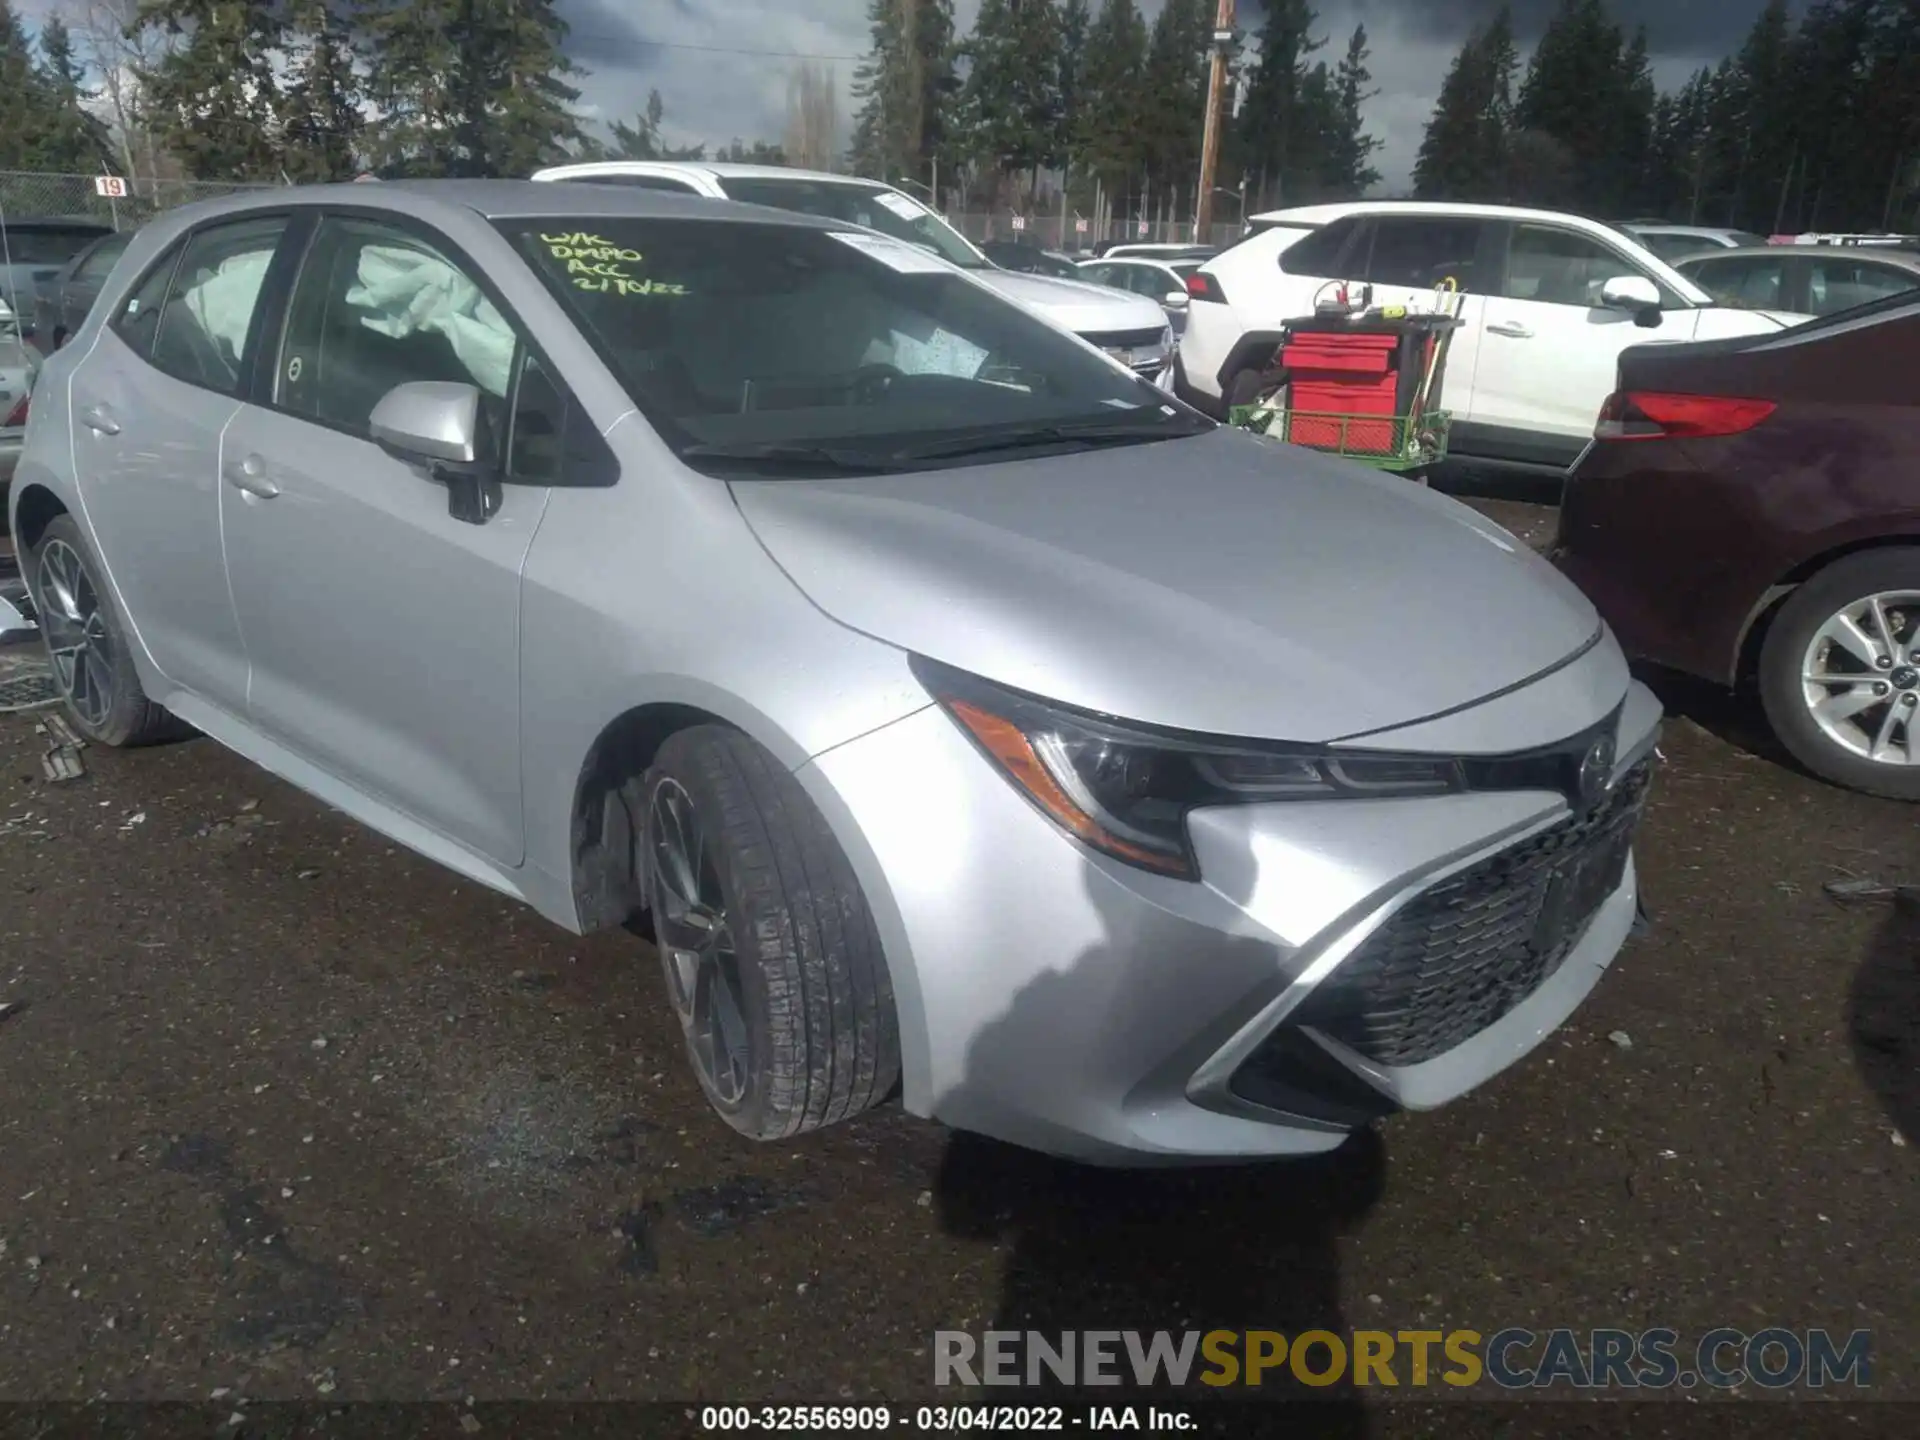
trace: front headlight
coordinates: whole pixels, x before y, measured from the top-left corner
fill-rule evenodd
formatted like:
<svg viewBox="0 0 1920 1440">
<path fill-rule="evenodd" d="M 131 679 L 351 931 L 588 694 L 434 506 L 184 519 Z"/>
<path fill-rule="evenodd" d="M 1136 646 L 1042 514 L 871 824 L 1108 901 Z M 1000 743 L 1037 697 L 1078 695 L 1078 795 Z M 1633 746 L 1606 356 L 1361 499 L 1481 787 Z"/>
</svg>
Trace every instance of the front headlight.
<svg viewBox="0 0 1920 1440">
<path fill-rule="evenodd" d="M 1017 788 L 1062 829 L 1096 850 L 1140 867 L 1186 879 L 1198 879 L 1185 819 L 1197 807 L 1280 801 L 1427 796 L 1463 790 L 1467 780 L 1456 761 L 1444 758 L 1361 752 L 1337 752 L 1273 742 L 1233 740 L 1163 731 L 1057 705 L 916 656 L 911 663 L 922 684 Z"/>
</svg>

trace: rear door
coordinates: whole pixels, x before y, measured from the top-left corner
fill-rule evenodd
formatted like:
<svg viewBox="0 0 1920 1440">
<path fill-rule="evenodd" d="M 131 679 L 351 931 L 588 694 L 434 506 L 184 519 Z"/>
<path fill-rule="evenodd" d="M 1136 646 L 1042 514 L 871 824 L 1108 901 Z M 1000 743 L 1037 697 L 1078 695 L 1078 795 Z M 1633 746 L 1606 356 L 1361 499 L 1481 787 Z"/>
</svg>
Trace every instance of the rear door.
<svg viewBox="0 0 1920 1440">
<path fill-rule="evenodd" d="M 218 467 L 222 433 L 237 411 L 247 358 L 258 339 L 259 301 L 290 221 L 286 215 L 256 215 L 201 226 L 151 266 L 70 377 L 72 437 L 77 485 L 106 570 L 152 663 L 172 685 L 239 715 L 244 710 L 246 666 L 223 565 Z"/>
<path fill-rule="evenodd" d="M 1801 257 L 1805 272 L 1805 302 L 1793 308 L 1819 317 L 1910 291 L 1920 286 L 1920 273 L 1889 263 L 1842 252 L 1831 255 Z"/>
<path fill-rule="evenodd" d="M 1541 222 L 1501 225 L 1506 242 L 1504 260 L 1483 312 L 1479 358 L 1475 373 L 1472 422 L 1484 432 L 1474 439 L 1506 458 L 1556 465 L 1571 464 L 1590 437 L 1603 402 L 1613 389 L 1619 355 L 1629 345 L 1693 339 L 1699 312 L 1620 249 L 1581 229 Z M 1632 313 L 1600 306 L 1601 289 L 1609 279 L 1634 276 L 1650 280 L 1661 294 L 1664 306 L 1658 327 L 1643 328 Z"/>
</svg>

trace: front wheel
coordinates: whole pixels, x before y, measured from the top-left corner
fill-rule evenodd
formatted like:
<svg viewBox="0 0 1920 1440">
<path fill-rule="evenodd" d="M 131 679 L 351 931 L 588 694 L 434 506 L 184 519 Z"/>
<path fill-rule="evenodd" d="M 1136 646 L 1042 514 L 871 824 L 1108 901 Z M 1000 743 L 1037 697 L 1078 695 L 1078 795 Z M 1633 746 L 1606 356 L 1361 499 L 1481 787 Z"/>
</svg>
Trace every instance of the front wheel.
<svg viewBox="0 0 1920 1440">
<path fill-rule="evenodd" d="M 1920 800 L 1920 548 L 1902 547 L 1863 552 L 1836 562 L 1794 591 L 1770 627 L 1760 660 L 1760 691 L 1768 719 L 1781 742 L 1810 771 L 1837 784 L 1863 792 L 1902 800 Z"/>
<path fill-rule="evenodd" d="M 713 1108 L 739 1132 L 762 1141 L 793 1136 L 851 1117 L 885 1100 L 899 1078 L 899 1044 L 892 989 L 874 923 L 852 870 L 818 810 L 794 777 L 760 746 L 732 729 L 705 725 L 675 734 L 662 747 L 645 781 L 644 877 L 666 986 L 697 1079 Z"/>
</svg>

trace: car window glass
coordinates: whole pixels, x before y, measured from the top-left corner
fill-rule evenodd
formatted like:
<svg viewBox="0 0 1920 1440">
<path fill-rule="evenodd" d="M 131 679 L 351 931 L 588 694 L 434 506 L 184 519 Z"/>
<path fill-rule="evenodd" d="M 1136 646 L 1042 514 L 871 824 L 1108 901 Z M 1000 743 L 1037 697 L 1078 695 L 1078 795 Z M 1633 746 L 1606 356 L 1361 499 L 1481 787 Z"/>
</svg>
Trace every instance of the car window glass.
<svg viewBox="0 0 1920 1440">
<path fill-rule="evenodd" d="M 1347 220 L 1333 223 L 1296 241 L 1281 253 L 1279 260 L 1281 270 L 1288 275 L 1330 278 L 1348 278 L 1340 274 L 1337 268 L 1343 261 L 1343 254 L 1360 223 L 1356 220 Z"/>
<path fill-rule="evenodd" d="M 1173 289 L 1184 288 L 1178 282 L 1157 266 L 1143 266 L 1135 267 L 1137 272 L 1134 287 L 1137 292 L 1158 302 Z"/>
<path fill-rule="evenodd" d="M 110 231 L 105 227 L 69 227 L 28 224 L 6 226 L 0 235 L 0 263 L 37 266 L 63 266 L 89 244 Z"/>
<path fill-rule="evenodd" d="M 92 248 L 75 268 L 74 279 L 92 282 L 104 280 L 130 242 L 132 233 L 128 232 L 108 238 Z"/>
<path fill-rule="evenodd" d="M 1783 257 L 1755 257 L 1703 261 L 1689 268 L 1689 275 L 1719 303 L 1743 308 L 1780 308 L 1784 302 L 1786 261 Z"/>
<path fill-rule="evenodd" d="M 1482 222 L 1463 218 L 1414 218 L 1384 216 L 1377 219 L 1369 259 L 1362 278 L 1373 284 L 1429 289 L 1451 278 L 1463 291 L 1476 292 L 1475 262 L 1483 231 Z"/>
<path fill-rule="evenodd" d="M 1902 293 L 1920 286 L 1920 274 L 1895 267 L 1848 259 L 1819 257 L 1812 261 L 1809 274 L 1809 298 L 1816 314 L 1827 314 Z"/>
<path fill-rule="evenodd" d="M 111 327 L 124 343 L 145 359 L 150 356 L 163 304 L 180 257 L 181 246 L 175 245 L 155 264 L 121 305 Z"/>
<path fill-rule="evenodd" d="M 149 359 L 156 367 L 181 380 L 224 393 L 237 391 L 249 331 L 266 273 L 288 222 L 285 216 L 269 216 L 210 226 L 195 233 L 189 240 L 161 314 Z"/>
<path fill-rule="evenodd" d="M 777 177 L 730 177 L 724 182 L 728 197 L 736 200 L 856 224 L 926 249 L 963 268 L 982 268 L 982 260 L 970 245 L 939 216 L 901 192 L 870 184 Z"/>
<path fill-rule="evenodd" d="M 560 478 L 563 468 L 563 449 L 570 401 L 536 354 L 526 351 L 515 390 L 508 453 L 508 473 L 515 479 L 550 483 Z"/>
<path fill-rule="evenodd" d="M 558 221 L 501 223 L 608 362 L 644 414 L 675 446 L 747 443 L 871 444 L 888 453 L 908 437 L 1067 420 L 1169 426 L 1182 418 L 1158 391 L 1022 309 L 914 247 L 864 232 L 681 219 L 594 216 Z"/>
<path fill-rule="evenodd" d="M 1109 286 L 1115 285 L 1115 266 L 1104 264 L 1081 267 L 1080 277 L 1093 283 Z"/>
<path fill-rule="evenodd" d="M 1638 237 L 1643 245 L 1659 258 L 1670 263 L 1683 257 L 1713 248 L 1712 242 L 1693 236 L 1666 234 L 1643 234 Z"/>
<path fill-rule="evenodd" d="M 276 372 L 275 402 L 283 409 L 364 435 L 374 406 L 393 388 L 407 382 L 435 381 L 473 384 L 483 393 L 483 416 L 492 426 L 502 424 L 518 341 L 513 329 L 464 269 L 408 230 L 358 219 L 328 218 L 319 228 L 295 286 Z"/>
<path fill-rule="evenodd" d="M 1610 248 L 1585 235 L 1553 227 L 1524 224 L 1515 226 L 1510 250 L 1505 294 L 1507 298 L 1590 308 L 1599 306 L 1605 281 L 1631 272 L 1630 263 Z"/>
</svg>

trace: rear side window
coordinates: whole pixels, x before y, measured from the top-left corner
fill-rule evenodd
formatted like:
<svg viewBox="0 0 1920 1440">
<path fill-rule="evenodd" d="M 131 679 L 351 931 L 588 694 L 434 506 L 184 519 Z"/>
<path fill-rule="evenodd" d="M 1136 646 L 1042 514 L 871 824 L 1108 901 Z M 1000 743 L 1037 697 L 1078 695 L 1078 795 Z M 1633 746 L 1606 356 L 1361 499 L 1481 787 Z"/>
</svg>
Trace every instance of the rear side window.
<svg viewBox="0 0 1920 1440">
<path fill-rule="evenodd" d="M 177 243 L 151 268 L 123 303 L 110 326 L 122 341 L 143 359 L 150 359 L 160 314 L 183 247 Z"/>
<path fill-rule="evenodd" d="M 1342 220 L 1308 234 L 1282 252 L 1279 262 L 1282 272 L 1290 275 L 1329 278 L 1343 278 L 1340 268 L 1344 260 L 1350 262 L 1348 251 L 1360 225 L 1359 220 Z"/>
<path fill-rule="evenodd" d="M 237 394 L 247 342 L 266 275 L 288 221 L 285 216 L 269 216 L 209 226 L 190 236 L 164 305 L 148 358 L 155 367 L 183 381 L 225 394 Z"/>
<path fill-rule="evenodd" d="M 1372 284 L 1429 289 L 1451 278 L 1463 292 L 1485 293 L 1484 280 L 1475 273 L 1485 231 L 1485 222 L 1467 218 L 1382 216 L 1376 220 L 1369 258 L 1359 277 Z"/>
<path fill-rule="evenodd" d="M 1657 234 L 1643 234 L 1637 237 L 1645 247 L 1661 259 L 1670 263 L 1687 256 L 1715 248 L 1714 242 L 1696 236 Z"/>
</svg>

